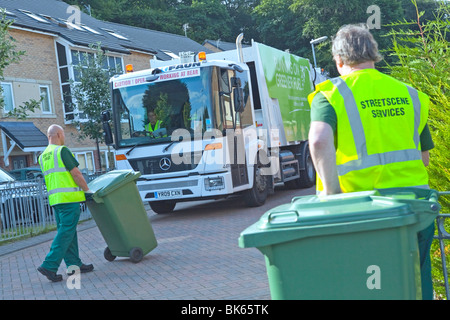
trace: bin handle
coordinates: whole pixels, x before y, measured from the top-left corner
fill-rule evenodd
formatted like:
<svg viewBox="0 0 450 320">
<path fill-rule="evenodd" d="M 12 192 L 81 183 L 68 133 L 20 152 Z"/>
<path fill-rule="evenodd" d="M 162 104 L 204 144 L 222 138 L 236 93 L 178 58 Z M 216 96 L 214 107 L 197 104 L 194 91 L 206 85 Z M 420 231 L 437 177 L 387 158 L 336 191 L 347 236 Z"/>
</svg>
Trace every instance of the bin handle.
<svg viewBox="0 0 450 320">
<path fill-rule="evenodd" d="M 286 211 L 280 212 L 278 211 L 270 212 L 267 217 L 267 223 L 270 224 L 275 225 L 280 224 L 278 225 L 289 223 L 295 223 L 299 221 L 299 217 L 300 217 L 297 211 L 289 210 L 291 211 Z M 287 218 L 290 216 L 295 215 L 295 220 L 288 220 L 290 219 L 284 220 L 284 219 L 279 222 L 275 223 L 272 222 L 275 217 L 272 216 L 278 214 L 279 214 L 279 215 Z"/>
</svg>

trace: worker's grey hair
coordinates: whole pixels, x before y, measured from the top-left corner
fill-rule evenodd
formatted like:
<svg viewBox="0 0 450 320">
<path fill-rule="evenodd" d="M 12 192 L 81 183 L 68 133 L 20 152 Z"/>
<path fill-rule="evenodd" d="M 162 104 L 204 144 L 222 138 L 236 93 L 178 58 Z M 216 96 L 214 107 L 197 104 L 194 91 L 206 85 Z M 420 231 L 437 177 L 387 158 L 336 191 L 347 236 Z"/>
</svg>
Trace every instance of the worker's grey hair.
<svg viewBox="0 0 450 320">
<path fill-rule="evenodd" d="M 345 25 L 340 28 L 333 40 L 332 47 L 332 57 L 339 56 L 342 61 L 345 65 L 352 66 L 369 61 L 378 62 L 382 60 L 382 56 L 378 53 L 378 45 L 367 27 L 361 24 L 362 25 Z"/>
</svg>

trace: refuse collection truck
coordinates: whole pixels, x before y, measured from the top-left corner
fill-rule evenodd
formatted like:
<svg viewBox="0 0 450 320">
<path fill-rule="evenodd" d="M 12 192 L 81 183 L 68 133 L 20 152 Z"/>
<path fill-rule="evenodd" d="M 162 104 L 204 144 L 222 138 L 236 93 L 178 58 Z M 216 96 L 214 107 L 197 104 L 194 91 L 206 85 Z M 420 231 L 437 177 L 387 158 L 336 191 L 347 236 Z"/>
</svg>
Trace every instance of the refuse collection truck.
<svg viewBox="0 0 450 320">
<path fill-rule="evenodd" d="M 107 144 L 115 145 L 117 169 L 133 169 L 142 173 L 137 183 L 141 198 L 157 213 L 167 213 L 173 211 L 177 202 L 227 197 L 233 195 L 242 195 L 249 206 L 260 206 L 273 191 L 275 184 L 282 183 L 291 188 L 311 187 L 315 182 L 315 171 L 311 160 L 307 138 L 310 124 L 310 113 L 307 97 L 313 89 L 313 70 L 308 60 L 254 41 L 248 46 L 241 48 L 241 34 L 236 41 L 237 50 L 208 54 L 198 53 L 189 59 L 189 55 L 183 55 L 181 59 L 169 61 L 151 60 L 151 69 L 114 76 L 110 81 L 112 92 L 112 111 L 103 112 L 103 123 Z"/>
</svg>

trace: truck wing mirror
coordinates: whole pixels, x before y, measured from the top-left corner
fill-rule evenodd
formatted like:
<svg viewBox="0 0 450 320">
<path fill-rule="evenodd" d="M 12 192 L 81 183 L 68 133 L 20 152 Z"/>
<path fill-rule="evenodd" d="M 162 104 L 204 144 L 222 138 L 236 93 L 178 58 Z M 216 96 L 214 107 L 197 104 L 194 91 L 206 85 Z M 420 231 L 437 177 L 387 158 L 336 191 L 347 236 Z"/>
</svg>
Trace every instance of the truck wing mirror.
<svg viewBox="0 0 450 320">
<path fill-rule="evenodd" d="M 106 146 L 107 145 L 112 145 L 113 143 L 113 138 L 111 128 L 109 124 L 109 120 L 111 119 L 110 112 L 107 110 L 101 113 L 102 124 L 103 130 L 103 134 Z"/>
<path fill-rule="evenodd" d="M 242 112 L 244 108 L 244 98 L 243 89 L 241 88 L 235 88 L 233 89 L 234 101 L 234 106 L 235 112 Z"/>
</svg>

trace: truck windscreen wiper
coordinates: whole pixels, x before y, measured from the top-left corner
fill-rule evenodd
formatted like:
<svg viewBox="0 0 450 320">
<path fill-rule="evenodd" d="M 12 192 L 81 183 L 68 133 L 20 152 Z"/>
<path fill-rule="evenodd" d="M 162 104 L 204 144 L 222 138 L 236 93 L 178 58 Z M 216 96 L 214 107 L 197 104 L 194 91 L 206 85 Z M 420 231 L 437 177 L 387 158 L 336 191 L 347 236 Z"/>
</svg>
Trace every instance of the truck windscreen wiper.
<svg viewBox="0 0 450 320">
<path fill-rule="evenodd" d="M 178 142 L 182 141 L 181 137 L 178 141 L 176 140 L 173 141 L 166 146 L 163 150 L 163 152 L 166 152 L 174 143 L 178 143 Z"/>
<path fill-rule="evenodd" d="M 144 143 L 141 142 L 136 143 L 132 148 L 131 146 L 130 151 L 129 149 L 126 153 L 127 157 L 131 152 L 135 148 L 140 145 Z"/>
</svg>

